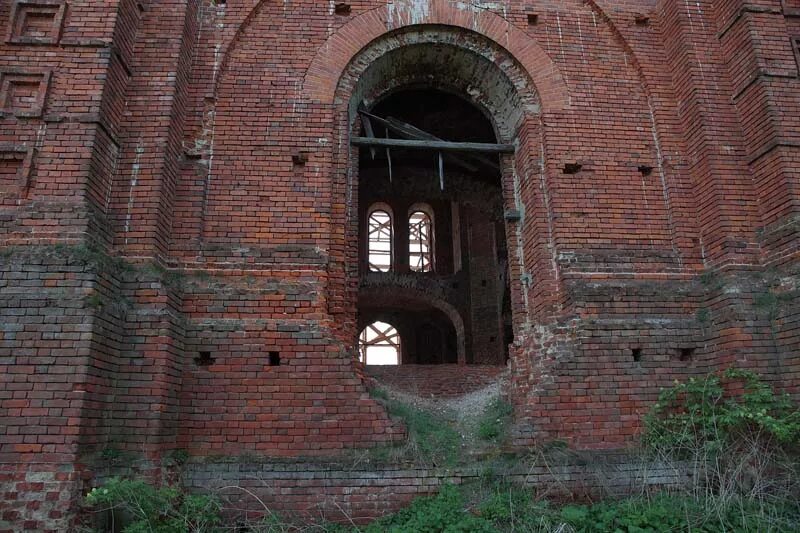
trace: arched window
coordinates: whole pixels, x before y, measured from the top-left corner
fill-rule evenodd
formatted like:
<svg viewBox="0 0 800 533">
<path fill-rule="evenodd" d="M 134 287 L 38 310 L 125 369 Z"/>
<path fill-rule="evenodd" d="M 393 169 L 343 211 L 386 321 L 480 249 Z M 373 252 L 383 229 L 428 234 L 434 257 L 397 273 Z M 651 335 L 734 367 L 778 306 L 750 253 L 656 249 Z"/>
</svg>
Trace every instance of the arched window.
<svg viewBox="0 0 800 533">
<path fill-rule="evenodd" d="M 427 212 L 418 208 L 413 208 L 409 215 L 409 263 L 411 271 L 416 272 L 429 272 L 433 271 L 433 223 L 431 215 Z"/>
<path fill-rule="evenodd" d="M 398 365 L 400 362 L 400 337 L 398 331 L 391 325 L 380 321 L 376 321 L 364 328 L 359 338 L 359 347 L 360 361 L 368 365 Z"/>
<path fill-rule="evenodd" d="M 373 208 L 370 212 L 368 219 L 368 240 L 367 244 L 368 256 L 369 270 L 377 272 L 387 272 L 391 270 L 392 266 L 392 241 L 393 237 L 392 218 L 390 212 L 382 208 Z"/>
</svg>

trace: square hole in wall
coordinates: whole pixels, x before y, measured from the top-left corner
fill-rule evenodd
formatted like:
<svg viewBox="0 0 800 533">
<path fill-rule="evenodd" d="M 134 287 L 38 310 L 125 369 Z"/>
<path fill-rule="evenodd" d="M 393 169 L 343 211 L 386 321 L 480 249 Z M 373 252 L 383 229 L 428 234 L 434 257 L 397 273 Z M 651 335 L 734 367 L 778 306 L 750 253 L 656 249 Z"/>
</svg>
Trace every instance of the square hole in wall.
<svg viewBox="0 0 800 533">
<path fill-rule="evenodd" d="M 194 361 L 197 366 L 204 367 L 212 366 L 215 363 L 216 359 L 212 357 L 210 351 L 199 351 L 198 356 L 194 358 Z"/>
<path fill-rule="evenodd" d="M 334 9 L 334 14 L 341 16 L 346 16 L 350 15 L 352 10 L 350 5 L 344 2 L 340 2 L 335 4 Z"/>
<path fill-rule="evenodd" d="M 693 361 L 695 353 L 695 349 L 690 347 L 679 348 L 677 355 L 677 359 L 680 361 L 685 362 Z"/>
<path fill-rule="evenodd" d="M 281 362 L 281 360 L 279 352 L 275 351 L 270 351 L 269 354 L 269 366 L 280 366 Z"/>
<path fill-rule="evenodd" d="M 38 44 L 57 44 L 60 38 L 66 7 L 66 3 L 60 0 L 41 0 L 37 1 L 25 0 L 16 0 L 12 6 L 7 41 L 11 43 Z"/>
<path fill-rule="evenodd" d="M 20 117 L 41 117 L 50 76 L 49 72 L 39 73 L 15 71 L 0 72 L 0 111 Z"/>
</svg>

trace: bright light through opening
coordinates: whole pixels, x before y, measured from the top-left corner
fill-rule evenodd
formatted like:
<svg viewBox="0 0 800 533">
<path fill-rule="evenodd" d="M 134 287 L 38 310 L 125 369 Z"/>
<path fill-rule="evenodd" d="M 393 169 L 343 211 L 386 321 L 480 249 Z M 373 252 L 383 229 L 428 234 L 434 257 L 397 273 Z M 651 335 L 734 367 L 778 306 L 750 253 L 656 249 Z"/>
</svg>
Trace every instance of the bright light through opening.
<svg viewBox="0 0 800 533">
<path fill-rule="evenodd" d="M 432 224 L 430 216 L 426 213 L 421 211 L 415 211 L 409 215 L 409 257 L 410 269 L 415 272 L 429 272 L 433 270 L 432 255 Z"/>
<path fill-rule="evenodd" d="M 369 267 L 370 271 L 385 272 L 390 271 L 392 262 L 392 223 L 391 216 L 386 211 L 376 210 L 371 213 L 368 220 L 368 255 Z"/>
<path fill-rule="evenodd" d="M 360 361 L 368 365 L 399 365 L 400 343 L 400 338 L 399 334 L 395 328 L 389 324 L 377 321 L 365 327 L 359 338 L 359 347 Z"/>
</svg>

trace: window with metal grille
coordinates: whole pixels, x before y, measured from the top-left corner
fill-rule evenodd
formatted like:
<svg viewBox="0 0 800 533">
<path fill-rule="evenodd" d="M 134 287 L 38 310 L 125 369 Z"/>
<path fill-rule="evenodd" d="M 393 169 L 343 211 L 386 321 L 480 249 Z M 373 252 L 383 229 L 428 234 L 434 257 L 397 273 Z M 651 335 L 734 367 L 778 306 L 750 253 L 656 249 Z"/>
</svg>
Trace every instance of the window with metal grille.
<svg viewBox="0 0 800 533">
<path fill-rule="evenodd" d="M 431 216 L 423 210 L 415 210 L 410 213 L 409 218 L 409 263 L 411 271 L 416 272 L 429 272 L 433 271 L 433 224 Z"/>
<path fill-rule="evenodd" d="M 400 362 L 400 336 L 397 330 L 391 325 L 380 321 L 376 321 L 364 328 L 359 337 L 359 349 L 360 361 L 368 365 L 398 365 Z"/>
<path fill-rule="evenodd" d="M 377 272 L 387 272 L 391 270 L 392 266 L 392 242 L 393 236 L 392 219 L 391 215 L 388 211 L 380 209 L 375 209 L 370 212 L 368 219 L 368 241 L 367 245 L 368 251 L 369 270 Z"/>
</svg>

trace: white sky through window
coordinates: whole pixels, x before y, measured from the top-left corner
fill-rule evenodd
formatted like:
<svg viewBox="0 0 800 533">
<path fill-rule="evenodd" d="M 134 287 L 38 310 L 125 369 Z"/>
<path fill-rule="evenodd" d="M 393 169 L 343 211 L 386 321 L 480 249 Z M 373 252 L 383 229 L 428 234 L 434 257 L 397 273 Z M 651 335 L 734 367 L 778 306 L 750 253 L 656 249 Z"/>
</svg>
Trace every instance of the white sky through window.
<svg viewBox="0 0 800 533">
<path fill-rule="evenodd" d="M 364 328 L 359 338 L 359 350 L 360 360 L 368 365 L 396 365 L 400 363 L 399 359 L 400 351 L 400 338 L 399 334 L 395 328 L 389 324 L 380 321 L 376 321 Z"/>
<path fill-rule="evenodd" d="M 409 261 L 410 269 L 415 272 L 428 272 L 432 271 L 432 255 L 431 250 L 432 222 L 430 216 L 426 213 L 422 211 L 415 211 L 409 215 Z"/>
<path fill-rule="evenodd" d="M 368 252 L 369 270 L 379 272 L 386 272 L 390 271 L 392 262 L 392 223 L 391 216 L 386 211 L 376 210 L 371 213 L 368 220 Z"/>
</svg>

